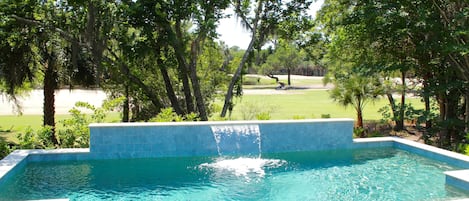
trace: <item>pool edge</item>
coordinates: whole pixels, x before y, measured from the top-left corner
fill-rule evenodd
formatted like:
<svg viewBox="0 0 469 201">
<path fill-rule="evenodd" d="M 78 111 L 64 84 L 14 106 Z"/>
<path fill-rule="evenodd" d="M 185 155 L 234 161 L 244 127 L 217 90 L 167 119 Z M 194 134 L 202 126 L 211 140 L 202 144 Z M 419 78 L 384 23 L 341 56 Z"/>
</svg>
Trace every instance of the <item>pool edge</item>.
<svg viewBox="0 0 469 201">
<path fill-rule="evenodd" d="M 446 150 L 429 145 L 420 143 L 413 141 L 404 139 L 397 137 L 378 137 L 376 138 L 369 138 L 353 139 L 353 148 L 369 148 L 388 147 L 392 147 L 410 152 L 424 157 L 443 162 L 450 164 L 454 166 L 462 168 L 462 170 L 448 171 L 444 171 L 446 184 L 458 188 L 469 191 L 469 156 Z"/>
<path fill-rule="evenodd" d="M 70 148 L 66 149 L 60 149 L 46 150 L 38 149 L 20 150 L 16 150 L 11 153 L 6 157 L 0 161 L 0 185 L 4 183 L 7 179 L 23 167 L 29 162 L 29 158 L 35 156 L 57 156 L 78 155 L 76 154 L 83 155 L 89 155 L 89 148 Z M 73 160 L 77 158 L 69 158 Z"/>
<path fill-rule="evenodd" d="M 424 144 L 396 137 L 379 137 L 377 138 L 369 138 L 353 139 L 352 149 L 365 148 L 391 147 L 403 150 L 432 159 L 441 161 L 464 169 L 460 170 L 444 172 L 446 179 L 446 185 L 450 185 L 461 189 L 469 191 L 469 156 L 464 155 Z M 39 159 L 46 157 L 46 161 L 57 160 L 81 160 L 90 159 L 90 148 L 79 148 L 77 149 L 65 149 L 43 150 L 16 150 L 2 160 L 0 162 L 0 185 L 4 183 L 11 176 L 22 167 L 31 161 L 45 161 Z"/>
</svg>

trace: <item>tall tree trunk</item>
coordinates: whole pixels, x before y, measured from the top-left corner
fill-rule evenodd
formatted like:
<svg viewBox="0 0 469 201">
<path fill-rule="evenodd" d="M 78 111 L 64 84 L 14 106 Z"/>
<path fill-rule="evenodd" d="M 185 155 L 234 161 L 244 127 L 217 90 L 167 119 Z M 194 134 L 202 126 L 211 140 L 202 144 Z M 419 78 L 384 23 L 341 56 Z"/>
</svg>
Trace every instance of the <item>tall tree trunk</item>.
<svg viewBox="0 0 469 201">
<path fill-rule="evenodd" d="M 359 135 L 361 137 L 366 137 L 365 134 L 365 130 L 363 130 L 364 126 L 363 121 L 363 116 L 362 109 L 363 108 L 359 107 L 356 109 L 357 115 L 357 122 L 356 127 L 361 129 Z"/>
<path fill-rule="evenodd" d="M 292 85 L 291 84 L 291 68 L 288 67 L 287 69 L 288 77 L 288 86 Z"/>
<path fill-rule="evenodd" d="M 123 111 L 122 122 L 129 122 L 129 115 L 130 107 L 130 103 L 129 98 L 130 100 L 129 93 L 129 85 L 127 84 L 125 84 L 125 99 L 123 105 Z"/>
<path fill-rule="evenodd" d="M 430 79 L 428 78 L 424 78 L 423 87 L 423 97 L 425 108 L 426 119 L 425 126 L 425 132 L 428 132 L 432 127 L 432 120 L 428 118 L 431 113 L 430 96 L 429 88 L 429 84 L 427 79 Z"/>
<path fill-rule="evenodd" d="M 446 95 L 440 92 L 437 99 L 439 105 L 440 119 L 440 124 L 445 122 L 447 120 L 446 118 L 447 108 L 446 110 L 447 104 Z M 439 140 L 438 141 L 438 146 L 441 147 L 447 147 L 449 146 L 449 142 L 447 141 L 448 137 L 448 131 L 447 126 L 442 126 L 438 133 Z"/>
<path fill-rule="evenodd" d="M 464 96 L 465 102 L 465 108 L 464 117 L 465 133 L 468 133 L 469 131 L 469 92 L 467 91 L 466 91 Z"/>
<path fill-rule="evenodd" d="M 394 130 L 399 131 L 404 129 L 405 110 L 406 88 L 406 71 L 401 71 L 401 79 L 402 83 L 401 96 L 401 101 L 399 111 L 399 115 L 397 119 L 396 120 L 396 125 L 394 129 Z"/>
<path fill-rule="evenodd" d="M 185 49 L 183 43 L 182 44 L 183 38 L 181 28 L 181 24 L 180 20 L 176 20 L 175 29 L 175 33 L 172 28 L 170 24 L 166 23 L 164 24 L 165 30 L 168 34 L 168 37 L 175 51 L 177 62 L 178 60 L 179 77 L 182 81 L 187 113 L 195 112 L 194 102 L 192 96 L 189 80 L 189 73 L 187 67 L 188 66 L 184 56 Z"/>
<path fill-rule="evenodd" d="M 197 76 L 197 71 L 196 67 L 199 53 L 200 49 L 200 44 L 204 38 L 202 35 L 201 37 L 197 37 L 193 42 L 191 46 L 191 61 L 189 66 L 190 76 L 195 98 L 196 98 L 197 108 L 199 113 L 199 117 L 202 121 L 206 121 L 208 120 L 208 116 L 206 110 L 203 96 L 201 92 L 199 80 Z"/>
<path fill-rule="evenodd" d="M 175 112 L 179 115 L 184 115 L 184 113 L 179 104 L 177 97 L 175 93 L 169 76 L 167 71 L 165 67 L 161 66 L 161 62 L 159 65 L 160 72 L 161 70 L 162 76 L 164 81 L 167 94 L 169 99 L 170 99 L 171 105 Z"/>
<path fill-rule="evenodd" d="M 58 141 L 55 135 L 55 90 L 57 87 L 57 73 L 55 67 L 55 61 L 52 55 L 48 54 L 47 57 L 44 74 L 44 82 L 43 91 L 44 95 L 43 110 L 43 126 L 51 126 L 52 132 L 50 136 L 50 140 L 54 145 L 58 145 Z"/>
</svg>

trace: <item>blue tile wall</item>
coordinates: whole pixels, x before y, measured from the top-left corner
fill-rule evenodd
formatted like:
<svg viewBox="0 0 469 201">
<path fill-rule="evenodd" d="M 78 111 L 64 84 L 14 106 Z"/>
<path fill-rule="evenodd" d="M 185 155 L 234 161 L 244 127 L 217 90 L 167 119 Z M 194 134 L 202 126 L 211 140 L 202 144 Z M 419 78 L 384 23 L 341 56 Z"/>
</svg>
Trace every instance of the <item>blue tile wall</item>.
<svg viewBox="0 0 469 201">
<path fill-rule="evenodd" d="M 396 148 L 410 152 L 428 158 L 436 160 L 447 163 L 449 164 L 460 168 L 469 169 L 469 163 L 455 158 L 449 157 L 443 154 L 438 153 L 429 151 L 405 144 L 399 143 L 395 143 L 394 146 Z"/>
<path fill-rule="evenodd" d="M 464 190 L 469 191 L 469 183 L 466 181 L 464 181 L 454 177 L 446 175 L 445 181 L 447 185 L 455 186 L 456 187 Z"/>
<path fill-rule="evenodd" d="M 158 157 L 184 156 L 218 155 L 217 146 L 211 128 L 214 125 L 258 125 L 261 137 L 261 148 L 263 153 L 324 150 L 352 148 L 353 119 L 330 120 L 276 121 L 267 121 L 247 122 L 243 124 L 239 122 L 213 122 L 170 124 L 121 124 L 105 124 L 103 125 L 97 124 L 90 126 L 90 159 L 135 158 Z"/>
</svg>

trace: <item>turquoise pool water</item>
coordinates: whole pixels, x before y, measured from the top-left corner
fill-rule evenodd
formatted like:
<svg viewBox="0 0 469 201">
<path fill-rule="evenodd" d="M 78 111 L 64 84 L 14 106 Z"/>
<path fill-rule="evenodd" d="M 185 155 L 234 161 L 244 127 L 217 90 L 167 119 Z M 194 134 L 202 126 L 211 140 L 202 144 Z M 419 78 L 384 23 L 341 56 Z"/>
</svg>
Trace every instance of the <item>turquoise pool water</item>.
<svg viewBox="0 0 469 201">
<path fill-rule="evenodd" d="M 399 150 L 389 148 L 316 152 L 304 152 L 277 154 L 263 154 L 262 159 L 241 157 L 206 157 L 172 158 L 62 162 L 51 162 L 29 163 L 0 187 L 0 200 L 20 200 L 66 198 L 73 200 L 303 200 L 444 200 L 469 197 L 469 193 L 445 185 L 445 178 L 443 171 L 457 169 L 448 165 Z"/>
</svg>

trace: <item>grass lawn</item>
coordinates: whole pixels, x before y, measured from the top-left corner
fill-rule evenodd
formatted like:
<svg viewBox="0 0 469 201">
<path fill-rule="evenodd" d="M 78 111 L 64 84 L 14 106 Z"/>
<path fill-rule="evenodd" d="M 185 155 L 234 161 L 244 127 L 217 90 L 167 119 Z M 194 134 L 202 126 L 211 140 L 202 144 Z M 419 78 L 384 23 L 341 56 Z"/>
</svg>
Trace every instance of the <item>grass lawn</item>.
<svg viewBox="0 0 469 201">
<path fill-rule="evenodd" d="M 330 99 L 327 91 L 323 90 L 306 91 L 304 90 L 298 90 L 294 91 L 288 91 L 293 94 L 260 95 L 245 95 L 241 98 L 235 100 L 235 106 L 232 115 L 232 119 L 237 120 L 243 120 L 243 114 L 249 114 L 251 110 L 256 113 L 263 112 L 270 112 L 271 118 L 275 120 L 284 119 L 321 118 L 321 115 L 325 114 L 329 114 L 331 118 L 356 118 L 356 111 L 351 107 L 344 107 L 334 102 Z M 377 111 L 388 103 L 387 99 L 382 98 L 374 102 L 371 102 L 366 105 L 363 115 L 365 120 L 378 120 L 382 118 L 382 115 Z M 407 98 L 407 103 L 411 103 L 416 109 L 422 109 L 424 106 L 419 98 Z"/>
<path fill-rule="evenodd" d="M 17 142 L 17 133 L 24 132 L 26 128 L 30 127 L 34 130 L 38 130 L 42 125 L 42 115 L 24 115 L 20 116 L 12 115 L 0 115 L 0 140 L 4 140 L 13 142 Z M 120 117 L 120 113 L 109 113 L 106 119 L 107 122 L 114 122 L 119 121 Z M 61 124 L 58 122 L 65 119 L 71 118 L 71 115 L 66 115 L 60 114 L 56 116 L 56 121 L 59 129 Z"/>
<path fill-rule="evenodd" d="M 330 115 L 331 118 L 356 118 L 356 114 L 353 108 L 341 106 L 331 100 L 327 91 L 323 90 L 289 90 L 286 94 L 264 95 L 245 95 L 241 98 L 235 99 L 235 105 L 231 119 L 234 120 L 244 120 L 247 116 L 262 112 L 269 112 L 272 120 L 291 119 L 296 119 L 319 118 L 323 115 Z M 4 140 L 17 142 L 16 136 L 18 132 L 23 132 L 29 126 L 35 130 L 39 129 L 42 124 L 42 115 L 33 115 L 13 116 L 0 116 L 0 140 Z M 378 120 L 382 118 L 381 114 L 377 112 L 380 108 L 388 104 L 387 99 L 381 99 L 373 103 L 371 101 L 366 107 L 364 111 L 364 120 Z M 417 109 L 423 108 L 423 103 L 420 102 L 420 99 L 412 98 L 406 99 Z M 106 121 L 111 122 L 120 121 L 119 113 L 110 113 Z M 70 115 L 56 115 L 56 122 L 71 117 Z M 222 101 L 215 103 L 222 106 Z M 58 125 L 60 130 L 60 123 Z"/>
<path fill-rule="evenodd" d="M 272 89 L 278 86 L 278 83 L 275 82 L 275 80 L 264 76 L 265 77 L 255 77 L 248 75 L 246 75 L 243 79 L 245 85 L 242 87 L 245 89 L 263 89 L 265 88 Z M 291 78 L 291 82 L 293 86 L 299 86 L 318 85 L 322 85 L 323 83 L 322 79 L 299 79 Z M 282 76 L 279 80 L 280 82 L 287 83 L 287 79 L 286 76 Z"/>
</svg>

